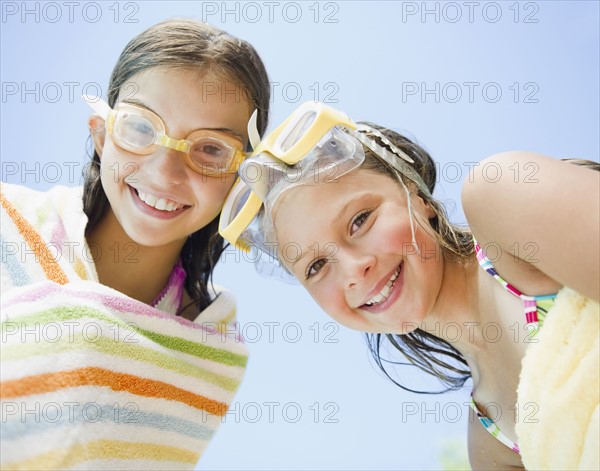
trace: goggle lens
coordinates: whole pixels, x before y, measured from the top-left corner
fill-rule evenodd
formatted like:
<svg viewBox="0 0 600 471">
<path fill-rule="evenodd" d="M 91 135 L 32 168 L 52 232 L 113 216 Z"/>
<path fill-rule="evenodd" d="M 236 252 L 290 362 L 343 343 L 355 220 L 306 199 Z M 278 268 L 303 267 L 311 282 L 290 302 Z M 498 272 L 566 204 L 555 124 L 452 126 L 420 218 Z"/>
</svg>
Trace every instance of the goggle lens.
<svg viewBox="0 0 600 471">
<path fill-rule="evenodd" d="M 252 191 L 250 187 L 244 185 L 242 190 L 237 194 L 232 204 L 231 211 L 228 219 L 227 224 L 231 223 L 238 215 L 246 203 Z"/>
<path fill-rule="evenodd" d="M 177 140 L 166 135 L 164 125 L 159 117 L 146 110 L 138 108 L 128 104 L 120 104 L 115 107 L 114 124 L 112 131 L 113 136 L 117 144 L 128 151 L 144 155 L 154 152 L 158 146 L 165 146 L 186 153 L 189 165 L 197 171 L 209 175 L 214 175 L 229 171 L 234 159 L 238 153 L 243 154 L 241 142 L 223 132 L 212 130 L 201 130 L 195 131 L 183 140 Z"/>
<path fill-rule="evenodd" d="M 129 149 L 138 149 L 143 150 L 153 145 L 156 139 L 156 131 L 152 122 L 140 114 L 134 113 L 127 111 L 119 111 L 115 120 L 115 133 L 119 140 Z"/>
<path fill-rule="evenodd" d="M 117 146 L 127 151 L 141 155 L 148 155 L 154 152 L 161 146 L 176 150 L 185 154 L 187 165 L 195 171 L 204 175 L 215 176 L 225 173 L 236 173 L 238 164 L 247 156 L 244 151 L 242 139 L 229 132 L 215 129 L 201 129 L 194 131 L 184 139 L 178 139 L 168 136 L 166 126 L 162 119 L 149 109 L 126 102 L 119 102 L 112 108 L 103 100 L 98 97 L 87 95 L 82 97 L 106 123 L 106 129 L 111 136 Z"/>
<path fill-rule="evenodd" d="M 316 118 L 317 114 L 314 110 L 303 115 L 289 132 L 281 144 L 281 151 L 286 152 L 290 149 L 305 135 L 307 131 L 313 123 Z"/>
<path fill-rule="evenodd" d="M 189 154 L 191 159 L 195 165 L 207 168 L 213 170 L 227 170 L 236 152 L 236 149 L 214 136 L 204 136 L 190 139 L 191 143 Z"/>
</svg>

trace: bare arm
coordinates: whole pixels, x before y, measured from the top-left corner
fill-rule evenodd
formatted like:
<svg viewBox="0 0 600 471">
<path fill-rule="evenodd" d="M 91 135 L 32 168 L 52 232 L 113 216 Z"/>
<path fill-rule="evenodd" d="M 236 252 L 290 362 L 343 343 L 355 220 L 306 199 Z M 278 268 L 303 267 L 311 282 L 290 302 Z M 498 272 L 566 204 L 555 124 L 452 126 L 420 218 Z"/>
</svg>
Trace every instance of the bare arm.
<svg viewBox="0 0 600 471">
<path fill-rule="evenodd" d="M 524 152 L 508 152 L 487 158 L 473 169 L 463 189 L 462 198 L 465 213 L 474 233 L 489 241 L 493 241 L 508 252 L 515 242 L 521 246 L 534 241 L 538 246 L 535 267 L 547 276 L 597 301 L 600 297 L 600 242 L 599 238 L 600 216 L 600 173 L 592 170 L 537 154 Z"/>
</svg>

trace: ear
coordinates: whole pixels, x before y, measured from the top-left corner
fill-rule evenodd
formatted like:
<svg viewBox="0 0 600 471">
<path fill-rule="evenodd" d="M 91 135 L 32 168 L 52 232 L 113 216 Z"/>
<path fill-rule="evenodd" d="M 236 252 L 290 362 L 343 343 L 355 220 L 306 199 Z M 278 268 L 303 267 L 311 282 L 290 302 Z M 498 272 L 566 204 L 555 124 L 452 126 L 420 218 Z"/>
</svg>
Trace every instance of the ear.
<svg viewBox="0 0 600 471">
<path fill-rule="evenodd" d="M 92 115 L 89 119 L 88 123 L 95 150 L 99 157 L 101 158 L 106 135 L 105 123 L 104 119 L 97 115 Z"/>
<path fill-rule="evenodd" d="M 423 215 L 429 220 L 436 217 L 436 213 L 431 205 L 422 197 L 415 193 L 415 197 L 419 210 L 419 212 Z"/>
<path fill-rule="evenodd" d="M 427 216 L 428 219 L 431 219 L 437 216 L 437 215 L 433 208 L 427 201 L 423 200 L 423 203 L 425 207 L 425 212 Z"/>
</svg>

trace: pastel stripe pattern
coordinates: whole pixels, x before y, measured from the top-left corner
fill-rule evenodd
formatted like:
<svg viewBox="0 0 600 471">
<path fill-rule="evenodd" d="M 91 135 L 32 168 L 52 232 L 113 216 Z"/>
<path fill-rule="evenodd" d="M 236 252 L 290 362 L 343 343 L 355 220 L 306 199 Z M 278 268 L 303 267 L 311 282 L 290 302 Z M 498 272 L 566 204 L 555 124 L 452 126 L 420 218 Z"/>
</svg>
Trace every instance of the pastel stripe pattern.
<svg viewBox="0 0 600 471">
<path fill-rule="evenodd" d="M 491 435 L 513 451 L 518 454 L 520 454 L 520 450 L 518 444 L 514 442 L 501 432 L 499 428 L 492 420 L 481 413 L 471 394 L 470 404 L 471 408 L 475 413 L 480 422 L 483 426 Z"/>
<path fill-rule="evenodd" d="M 4 211 L 8 214 L 16 226 L 23 241 L 35 252 L 37 261 L 40 265 L 48 279 L 52 279 L 58 283 L 63 284 L 67 283 L 68 279 L 47 246 L 45 242 L 34 227 L 23 217 L 5 197 L 1 192 L 0 195 L 0 202 Z"/>
<path fill-rule="evenodd" d="M 167 285 L 155 301 L 155 307 L 144 304 L 98 283 L 93 263 L 87 256 L 84 236 L 85 220 L 81 207 L 80 189 L 54 189 L 45 194 L 3 184 L 2 223 L 2 284 L 0 333 L 2 338 L 0 397 L 2 412 L 1 468 L 8 470 L 50 469 L 193 469 L 227 413 L 243 377 L 247 361 L 247 348 L 232 325 L 235 321 L 235 302 L 229 292 L 215 288 L 213 303 L 193 322 L 174 315 L 181 303 L 181 293 L 185 272 L 177 265 Z"/>
<path fill-rule="evenodd" d="M 554 304 L 557 294 L 553 294 L 540 296 L 529 296 L 524 294 L 501 277 L 495 269 L 490 261 L 477 241 L 475 240 L 475 247 L 477 259 L 481 267 L 504 287 L 508 292 L 522 300 L 524 304 L 524 311 L 527 327 L 530 332 L 532 337 L 536 335 L 543 323 L 545 317 Z"/>
<path fill-rule="evenodd" d="M 537 296 L 529 296 L 524 294 L 501 277 L 495 269 L 493 265 L 484 252 L 478 242 L 474 239 L 475 248 L 477 259 L 481 267 L 496 280 L 510 293 L 523 301 L 526 325 L 532 337 L 536 335 L 539 331 L 547 314 L 553 306 L 558 293 L 549 295 Z M 519 446 L 503 434 L 497 425 L 492 420 L 480 412 L 471 394 L 470 406 L 476 414 L 481 424 L 497 439 L 515 452 L 520 454 Z"/>
</svg>

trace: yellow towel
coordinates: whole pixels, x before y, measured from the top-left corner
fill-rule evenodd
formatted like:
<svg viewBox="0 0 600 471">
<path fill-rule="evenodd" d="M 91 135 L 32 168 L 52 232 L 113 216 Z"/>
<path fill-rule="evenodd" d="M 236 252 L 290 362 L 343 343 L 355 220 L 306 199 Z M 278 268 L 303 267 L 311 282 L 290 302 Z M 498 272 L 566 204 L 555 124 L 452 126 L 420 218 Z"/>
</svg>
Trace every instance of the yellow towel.
<svg viewBox="0 0 600 471">
<path fill-rule="evenodd" d="M 530 346 L 524 357 L 518 391 L 518 410 L 522 412 L 517 421 L 516 429 L 523 462 L 526 468 L 532 470 L 600 470 L 599 445 L 599 355 L 599 323 L 600 311 L 598 303 L 582 296 L 568 288 L 563 288 L 558 295 L 554 306 L 546 317 L 537 338 L 538 342 Z"/>
</svg>

